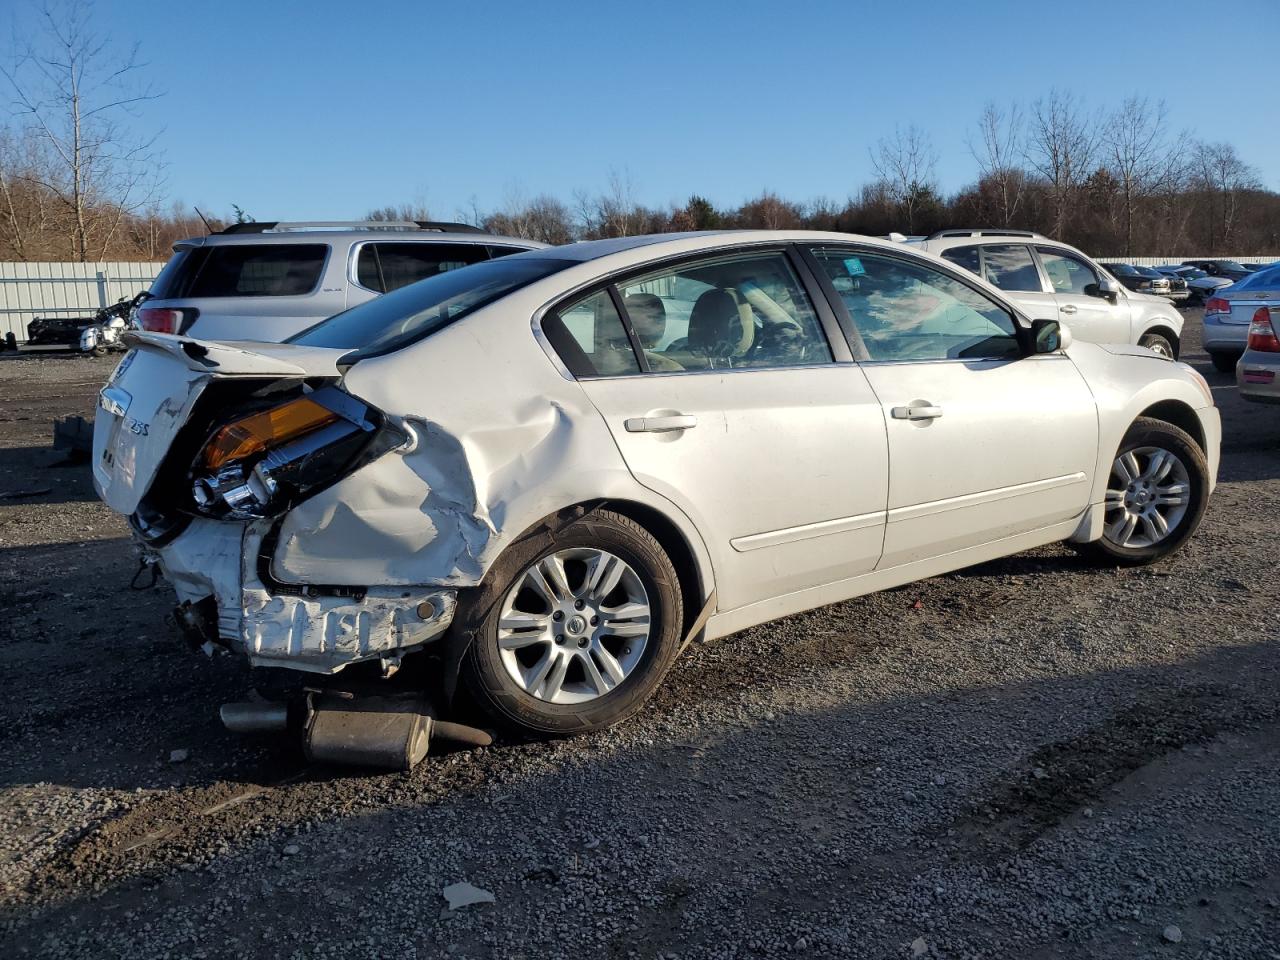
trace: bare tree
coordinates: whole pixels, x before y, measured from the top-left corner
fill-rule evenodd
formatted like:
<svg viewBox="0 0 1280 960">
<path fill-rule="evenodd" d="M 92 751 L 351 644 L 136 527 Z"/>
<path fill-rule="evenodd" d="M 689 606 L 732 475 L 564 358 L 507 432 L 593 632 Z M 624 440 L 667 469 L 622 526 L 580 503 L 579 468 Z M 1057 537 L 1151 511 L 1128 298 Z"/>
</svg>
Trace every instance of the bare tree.
<svg viewBox="0 0 1280 960">
<path fill-rule="evenodd" d="M 904 130 L 896 127 L 892 138 L 882 138 L 870 152 L 873 165 L 888 194 L 901 210 L 908 233 L 915 233 L 917 215 L 923 203 L 937 195 L 935 170 L 938 157 L 927 135 L 912 124 Z"/>
<path fill-rule="evenodd" d="M 41 147 L 40 164 L 28 174 L 64 205 L 71 219 L 73 256 L 82 261 L 104 254 L 127 216 L 151 203 L 160 183 L 160 160 L 154 148 L 154 139 L 134 136 L 126 123 L 136 106 L 159 95 L 152 87 L 141 84 L 137 45 L 123 52 L 96 30 L 88 0 L 47 3 L 38 10 L 39 29 L 33 38 L 14 42 L 18 52 L 11 66 L 0 66 L 0 73 L 12 91 L 15 115 L 36 138 Z"/>
<path fill-rule="evenodd" d="M 1051 234 L 1061 239 L 1065 233 L 1073 200 L 1087 177 L 1097 149 L 1097 139 L 1094 129 L 1095 124 L 1086 116 L 1083 105 L 1070 94 L 1052 90 L 1047 98 L 1037 100 L 1032 106 L 1025 147 L 1027 163 L 1048 183 L 1051 208 Z"/>
<path fill-rule="evenodd" d="M 421 199 L 413 203 L 403 203 L 395 205 L 388 205 L 369 211 L 366 215 L 366 220 L 380 222 L 400 222 L 429 221 L 431 217 L 429 210 L 425 203 Z"/>
<path fill-rule="evenodd" d="M 1261 183 L 1256 170 L 1241 159 L 1232 145 L 1226 142 L 1212 143 L 1199 142 L 1194 145 L 1192 152 L 1192 176 L 1197 186 L 1209 195 L 1212 215 L 1206 219 L 1209 225 L 1209 251 L 1220 245 L 1225 251 L 1231 240 L 1239 216 L 1241 196 L 1247 191 L 1260 189 Z"/>
<path fill-rule="evenodd" d="M 1006 112 L 992 102 L 987 102 L 979 119 L 977 140 L 969 142 L 969 148 L 979 167 L 981 184 L 988 185 L 995 194 L 997 226 L 1010 226 L 1021 205 L 1027 178 L 1021 164 L 1025 152 L 1023 140 L 1023 117 L 1017 105 L 1013 104 Z"/>
<path fill-rule="evenodd" d="M 1179 142 L 1169 138 L 1166 107 L 1163 101 L 1152 104 L 1146 97 L 1130 97 L 1108 118 L 1103 136 L 1106 164 L 1119 185 L 1124 226 L 1124 254 L 1132 253 L 1135 222 L 1139 207 L 1146 199 L 1163 191 L 1178 178 L 1183 150 Z"/>
<path fill-rule="evenodd" d="M 530 200 L 525 200 L 519 187 L 510 187 L 502 210 L 481 218 L 481 225 L 489 232 L 531 239 L 555 245 L 571 242 L 574 238 L 573 215 L 568 206 L 548 194 L 542 194 Z"/>
</svg>

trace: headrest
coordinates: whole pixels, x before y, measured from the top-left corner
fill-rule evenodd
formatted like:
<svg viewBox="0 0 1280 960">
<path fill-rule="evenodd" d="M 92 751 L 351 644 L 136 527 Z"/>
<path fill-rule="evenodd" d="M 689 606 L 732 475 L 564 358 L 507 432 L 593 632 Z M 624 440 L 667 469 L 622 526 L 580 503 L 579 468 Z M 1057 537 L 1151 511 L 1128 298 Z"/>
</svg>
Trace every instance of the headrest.
<svg viewBox="0 0 1280 960">
<path fill-rule="evenodd" d="M 704 351 L 728 350 L 737 344 L 739 337 L 740 315 L 737 303 L 731 295 L 721 289 L 710 289 L 701 294 L 695 303 L 690 314 L 688 326 L 688 340 L 690 349 Z"/>
</svg>

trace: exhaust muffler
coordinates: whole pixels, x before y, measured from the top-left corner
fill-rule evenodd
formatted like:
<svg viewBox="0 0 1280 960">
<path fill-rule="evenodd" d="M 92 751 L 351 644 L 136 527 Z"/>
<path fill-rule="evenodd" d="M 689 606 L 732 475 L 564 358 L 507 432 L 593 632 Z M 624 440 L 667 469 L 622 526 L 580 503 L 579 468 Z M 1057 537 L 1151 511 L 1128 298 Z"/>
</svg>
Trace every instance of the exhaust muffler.
<svg viewBox="0 0 1280 960">
<path fill-rule="evenodd" d="M 404 771 L 410 770 L 426 756 L 432 739 L 448 741 L 460 746 L 479 747 L 492 745 L 492 736 L 481 729 L 434 719 L 425 700 L 381 697 L 352 698 L 326 694 L 308 694 L 304 707 L 294 715 L 302 717 L 302 746 L 309 762 L 361 766 Z M 240 733 L 281 732 L 290 726 L 290 706 L 283 702 L 225 703 L 219 713 L 228 730 Z"/>
</svg>

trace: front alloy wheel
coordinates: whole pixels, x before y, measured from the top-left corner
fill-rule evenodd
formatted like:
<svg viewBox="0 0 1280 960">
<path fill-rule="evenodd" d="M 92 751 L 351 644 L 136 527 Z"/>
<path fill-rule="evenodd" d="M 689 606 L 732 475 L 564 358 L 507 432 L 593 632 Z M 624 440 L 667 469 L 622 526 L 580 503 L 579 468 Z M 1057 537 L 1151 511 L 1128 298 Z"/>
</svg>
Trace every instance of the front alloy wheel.
<svg viewBox="0 0 1280 960">
<path fill-rule="evenodd" d="M 1103 504 L 1104 520 L 1102 538 L 1083 547 L 1110 563 L 1148 564 L 1175 552 L 1196 531 L 1207 504 L 1209 485 L 1208 463 L 1202 450 L 1188 433 L 1168 422 L 1146 417 L 1136 419 L 1121 443 L 1111 467 Z"/>
<path fill-rule="evenodd" d="M 1158 447 L 1140 447 L 1125 452 L 1114 461 L 1106 494 L 1105 537 L 1118 547 L 1153 547 L 1173 534 L 1185 517 L 1190 497 L 1190 482 L 1187 469 L 1176 454 Z"/>
</svg>

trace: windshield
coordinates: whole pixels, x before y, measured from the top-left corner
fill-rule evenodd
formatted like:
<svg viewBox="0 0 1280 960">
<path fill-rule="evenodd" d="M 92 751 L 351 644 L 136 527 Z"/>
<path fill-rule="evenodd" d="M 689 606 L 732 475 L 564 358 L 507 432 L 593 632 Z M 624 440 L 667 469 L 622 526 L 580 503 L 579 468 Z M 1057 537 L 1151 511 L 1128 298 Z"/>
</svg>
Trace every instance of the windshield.
<svg viewBox="0 0 1280 960">
<path fill-rule="evenodd" d="M 1201 279 L 1209 276 L 1206 272 L 1197 268 L 1183 268 L 1177 271 L 1180 276 L 1189 279 Z"/>
<path fill-rule="evenodd" d="M 1280 265 L 1273 265 L 1262 269 L 1241 280 L 1234 285 L 1234 290 L 1247 290 L 1280 289 Z"/>
<path fill-rule="evenodd" d="M 1248 271 L 1248 269 L 1238 262 L 1231 260 L 1219 260 L 1217 263 L 1219 267 L 1231 271 Z"/>
<path fill-rule="evenodd" d="M 338 314 L 292 337 L 287 342 L 313 346 L 358 350 L 361 357 L 391 352 L 425 337 L 464 316 L 525 286 L 570 266 L 573 262 L 540 257 L 526 258 L 517 255 L 480 263 L 445 272 L 402 288 Z"/>
<path fill-rule="evenodd" d="M 1145 277 L 1156 278 L 1163 278 L 1163 275 L 1154 269 L 1145 267 L 1135 267 L 1137 273 Z"/>
<path fill-rule="evenodd" d="M 1125 264 L 1108 264 L 1107 267 L 1115 276 L 1134 276 L 1138 275 L 1137 270 L 1132 266 Z"/>
</svg>

